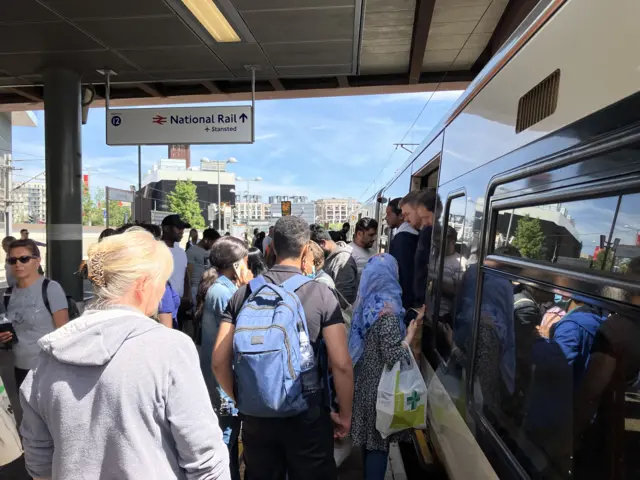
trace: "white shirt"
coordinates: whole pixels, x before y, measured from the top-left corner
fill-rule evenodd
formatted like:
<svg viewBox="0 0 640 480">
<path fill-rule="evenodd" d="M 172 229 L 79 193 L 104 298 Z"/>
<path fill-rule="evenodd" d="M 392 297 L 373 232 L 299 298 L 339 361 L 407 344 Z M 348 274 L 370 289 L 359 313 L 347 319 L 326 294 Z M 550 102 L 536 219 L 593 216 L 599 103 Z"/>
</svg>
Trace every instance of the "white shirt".
<svg viewBox="0 0 640 480">
<path fill-rule="evenodd" d="M 172 287 L 178 295 L 182 298 L 184 294 L 184 286 L 187 264 L 187 256 L 185 250 L 175 243 L 174 247 L 170 249 L 174 262 L 174 268 L 169 280 Z"/>
<path fill-rule="evenodd" d="M 457 253 L 455 253 L 444 258 L 443 278 L 447 277 L 453 279 L 456 286 L 461 280 L 461 276 L 466 270 L 468 260 Z M 452 301 L 444 296 L 442 296 L 440 302 L 440 308 L 439 315 L 445 315 L 453 311 Z"/>
</svg>

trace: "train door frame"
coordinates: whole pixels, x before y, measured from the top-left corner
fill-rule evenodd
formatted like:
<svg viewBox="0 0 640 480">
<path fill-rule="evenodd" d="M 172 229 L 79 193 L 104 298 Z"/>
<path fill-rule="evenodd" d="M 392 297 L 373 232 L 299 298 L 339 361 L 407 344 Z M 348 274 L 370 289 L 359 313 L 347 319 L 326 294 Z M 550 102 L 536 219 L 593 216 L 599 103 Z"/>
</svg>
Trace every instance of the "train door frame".
<svg viewBox="0 0 640 480">
<path fill-rule="evenodd" d="M 438 185 L 442 153 L 439 151 L 419 169 L 411 174 L 411 183 L 409 187 L 409 191 L 419 190 L 426 188 L 438 189 Z"/>
</svg>

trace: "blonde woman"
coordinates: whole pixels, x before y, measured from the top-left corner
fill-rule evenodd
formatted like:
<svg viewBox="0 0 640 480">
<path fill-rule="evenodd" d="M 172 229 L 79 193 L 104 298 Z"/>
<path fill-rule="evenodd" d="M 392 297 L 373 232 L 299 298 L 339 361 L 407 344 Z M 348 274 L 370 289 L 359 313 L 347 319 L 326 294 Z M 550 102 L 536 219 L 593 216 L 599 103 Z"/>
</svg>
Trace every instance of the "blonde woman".
<svg viewBox="0 0 640 480">
<path fill-rule="evenodd" d="M 89 249 L 88 272 L 94 285 L 97 302 L 84 315 L 40 340 L 41 351 L 37 366 L 26 378 L 21 389 L 21 399 L 24 415 L 21 426 L 27 471 L 35 478 L 63 478 L 67 480 L 102 478 L 135 479 L 229 479 L 229 456 L 200 371 L 198 356 L 192 341 L 183 333 L 166 328 L 148 317 L 156 311 L 173 267 L 172 255 L 165 245 L 140 228 L 133 228 L 123 234 L 109 237 Z"/>
</svg>

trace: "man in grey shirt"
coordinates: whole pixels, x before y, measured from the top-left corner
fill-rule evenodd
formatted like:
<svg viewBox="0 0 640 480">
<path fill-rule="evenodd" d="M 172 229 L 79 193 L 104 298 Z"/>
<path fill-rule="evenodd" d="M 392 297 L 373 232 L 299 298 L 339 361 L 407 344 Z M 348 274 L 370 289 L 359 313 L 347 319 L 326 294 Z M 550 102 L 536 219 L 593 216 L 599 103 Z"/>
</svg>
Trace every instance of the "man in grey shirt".
<svg viewBox="0 0 640 480">
<path fill-rule="evenodd" d="M 192 295 L 192 301 L 195 309 L 196 304 L 196 297 L 201 279 L 204 273 L 209 267 L 209 252 L 214 242 L 220 238 L 220 234 L 214 229 L 211 228 L 204 231 L 202 240 L 188 249 L 186 253 L 187 257 L 187 270 L 190 280 Z"/>
<path fill-rule="evenodd" d="M 321 225 L 311 225 L 311 240 L 318 244 L 324 250 L 326 258 L 323 269 L 334 281 L 337 290 L 342 297 L 340 300 L 341 308 L 345 309 L 352 305 L 356 300 L 358 284 L 358 275 L 357 266 L 355 260 L 351 254 L 351 250 L 347 247 L 340 247 L 331 238 L 328 232 Z M 345 304 L 345 299 L 349 304 Z"/>
</svg>

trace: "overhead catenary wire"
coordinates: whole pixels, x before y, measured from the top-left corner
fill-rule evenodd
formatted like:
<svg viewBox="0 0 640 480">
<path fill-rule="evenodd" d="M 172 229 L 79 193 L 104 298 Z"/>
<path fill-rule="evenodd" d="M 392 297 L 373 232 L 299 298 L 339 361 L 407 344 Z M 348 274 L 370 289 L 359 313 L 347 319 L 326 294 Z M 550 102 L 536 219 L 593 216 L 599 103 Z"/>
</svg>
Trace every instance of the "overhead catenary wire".
<svg viewBox="0 0 640 480">
<path fill-rule="evenodd" d="M 492 0 L 486 7 L 476 25 L 465 41 L 463 45 L 438 82 L 435 89 L 431 93 L 431 94 L 411 125 L 398 144 L 402 143 L 410 132 L 414 127 L 441 86 L 450 70 L 475 32 L 478 26 L 495 0 Z M 387 163 L 390 161 L 398 147 L 396 145 L 392 153 L 374 179 L 371 183 L 360 196 L 358 200 L 360 201 L 364 197 L 371 187 L 375 185 L 379 177 L 387 166 Z M 399 171 L 406 167 L 406 162 L 394 172 L 394 176 Z"/>
</svg>

